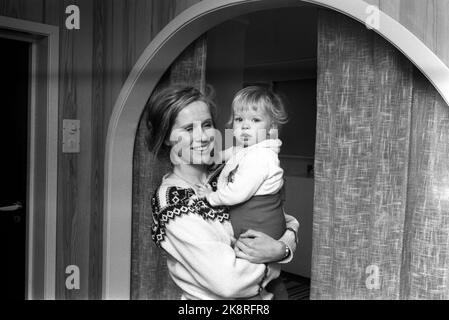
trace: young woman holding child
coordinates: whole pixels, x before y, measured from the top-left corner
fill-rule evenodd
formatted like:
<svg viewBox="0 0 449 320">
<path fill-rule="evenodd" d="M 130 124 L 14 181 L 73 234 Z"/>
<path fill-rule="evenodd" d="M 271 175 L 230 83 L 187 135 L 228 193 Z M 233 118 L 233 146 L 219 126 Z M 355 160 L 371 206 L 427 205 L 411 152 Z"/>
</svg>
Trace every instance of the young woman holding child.
<svg viewBox="0 0 449 320">
<path fill-rule="evenodd" d="M 211 170 L 215 131 L 213 115 L 215 111 L 213 103 L 196 88 L 185 86 L 173 86 L 163 90 L 152 97 L 148 105 L 149 110 L 147 122 L 151 137 L 149 148 L 156 157 L 170 152 L 173 169 L 163 179 L 152 200 L 153 220 L 152 236 L 157 245 L 168 253 L 167 264 L 172 279 L 183 291 L 182 299 L 273 299 L 273 294 L 265 290 L 268 283 L 279 276 L 280 270 L 278 263 L 285 263 L 290 261 L 296 248 L 296 235 L 299 225 L 293 217 L 282 214 L 279 219 L 279 207 L 275 208 L 274 220 L 282 235 L 278 240 L 252 228 L 240 235 L 235 234 L 230 221 L 229 208 L 218 203 L 211 204 L 205 199 L 217 189 L 217 180 L 222 168 Z M 268 179 L 265 175 L 260 184 L 266 190 L 260 195 L 277 194 L 282 184 L 279 180 L 279 173 L 274 173 L 276 182 L 271 188 L 266 188 Z M 263 144 L 258 147 L 270 155 L 272 161 L 273 155 L 269 144 Z M 243 142 L 235 151 L 250 147 Z M 247 192 L 249 199 L 258 192 Z M 249 140 L 249 135 L 242 135 L 243 140 Z M 258 209 L 250 211 L 255 217 Z"/>
</svg>

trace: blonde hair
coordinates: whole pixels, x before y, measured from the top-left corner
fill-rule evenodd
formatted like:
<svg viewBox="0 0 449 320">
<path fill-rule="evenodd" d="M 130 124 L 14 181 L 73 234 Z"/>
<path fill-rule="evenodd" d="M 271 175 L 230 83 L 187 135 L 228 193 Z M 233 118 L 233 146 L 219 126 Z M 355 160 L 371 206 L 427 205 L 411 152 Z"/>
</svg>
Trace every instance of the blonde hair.
<svg viewBox="0 0 449 320">
<path fill-rule="evenodd" d="M 288 122 L 288 116 L 284 106 L 284 104 L 280 96 L 273 92 L 271 89 L 260 86 L 248 86 L 237 92 L 233 99 L 231 116 L 227 124 L 231 128 L 236 111 L 245 111 L 249 110 L 258 111 L 262 110 L 266 112 L 278 130 L 280 129 L 282 125 Z"/>
</svg>

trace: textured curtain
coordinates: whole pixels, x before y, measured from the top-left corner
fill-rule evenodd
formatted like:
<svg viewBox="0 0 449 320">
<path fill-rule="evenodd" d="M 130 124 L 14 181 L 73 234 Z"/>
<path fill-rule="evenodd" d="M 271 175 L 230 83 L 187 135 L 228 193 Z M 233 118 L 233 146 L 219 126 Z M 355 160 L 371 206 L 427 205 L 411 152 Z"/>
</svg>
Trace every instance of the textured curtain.
<svg viewBox="0 0 449 320">
<path fill-rule="evenodd" d="M 131 269 L 131 299 L 180 299 L 181 292 L 171 279 L 168 273 L 165 255 L 163 251 L 155 246 L 151 238 L 152 211 L 151 206 L 151 197 L 160 183 L 163 176 L 170 168 L 170 161 L 168 157 L 164 160 L 156 160 L 148 150 L 145 138 L 147 131 L 145 123 L 146 112 L 143 112 L 136 135 L 133 165 L 133 197 L 132 220 L 132 246 Z M 190 84 L 204 90 L 205 84 L 206 44 L 205 36 L 202 36 L 189 46 L 173 63 L 159 82 L 155 92 L 168 85 L 180 83 Z"/>
<path fill-rule="evenodd" d="M 318 28 L 317 134 L 315 156 L 315 181 L 311 299 L 449 299 L 449 109 L 435 89 L 407 59 L 387 41 L 361 24 L 341 14 L 322 9 L 318 13 Z"/>
</svg>

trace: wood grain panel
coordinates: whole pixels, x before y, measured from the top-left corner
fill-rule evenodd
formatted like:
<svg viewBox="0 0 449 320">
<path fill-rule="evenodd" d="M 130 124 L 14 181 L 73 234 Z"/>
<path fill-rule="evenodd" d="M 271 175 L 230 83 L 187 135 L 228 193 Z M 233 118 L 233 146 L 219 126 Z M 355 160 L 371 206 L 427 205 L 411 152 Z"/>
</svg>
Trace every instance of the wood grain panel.
<svg viewBox="0 0 449 320">
<path fill-rule="evenodd" d="M 191 6 L 196 4 L 199 2 L 201 2 L 201 0 L 176 0 L 175 3 L 175 5 L 173 7 L 174 10 L 172 12 L 174 17 L 180 13 Z"/>
<path fill-rule="evenodd" d="M 401 0 L 379 0 L 379 9 L 386 13 L 393 18 L 397 20 L 399 20 L 400 16 L 400 8 Z"/>
<path fill-rule="evenodd" d="M 88 297 L 90 215 L 91 211 L 91 164 L 92 142 L 91 121 L 92 97 L 92 2 L 88 0 L 68 1 L 61 2 L 60 13 L 64 20 L 66 6 L 73 4 L 78 5 L 83 16 L 80 30 L 69 30 L 65 28 L 60 28 L 60 50 L 61 54 L 60 63 L 60 124 L 63 119 L 79 119 L 81 123 L 80 146 L 80 153 L 74 154 L 60 154 L 58 160 L 59 166 L 58 187 L 59 191 L 58 204 L 58 212 L 64 212 L 58 218 L 57 247 L 57 275 L 56 279 L 57 291 L 57 298 L 78 299 L 87 299 Z M 65 268 L 69 265 L 77 265 L 80 270 L 80 290 L 66 290 L 65 285 Z"/>
<path fill-rule="evenodd" d="M 64 17 L 61 13 L 66 11 L 62 8 L 62 2 L 58 0 L 44 0 L 44 13 L 43 22 L 46 24 L 61 26 L 64 26 Z M 61 56 L 61 51 L 60 54 Z"/>
<path fill-rule="evenodd" d="M 198 0 L 181 1 L 177 0 L 141 0 L 131 1 L 121 1 L 105 2 L 107 31 L 105 38 L 105 57 L 106 61 L 105 66 L 107 76 L 105 87 L 105 102 L 106 106 L 105 113 L 105 121 L 108 121 L 114 104 L 117 98 L 121 88 L 135 63 L 143 51 L 154 37 L 177 13 L 182 11 L 190 5 Z"/>
<path fill-rule="evenodd" d="M 433 49 L 436 54 L 440 57 L 445 64 L 449 66 L 449 4 L 449 0 L 437 0 L 435 6 L 436 6 L 434 19 L 435 27 L 434 31 L 435 33 L 436 48 Z"/>
<path fill-rule="evenodd" d="M 373 5 L 379 7 L 380 7 L 380 1 L 382 0 L 365 0 L 365 2 L 371 5 Z"/>
<path fill-rule="evenodd" d="M 400 7 L 399 20 L 404 26 L 410 30 L 432 50 L 435 50 L 435 38 L 436 34 L 435 25 L 436 16 L 435 7 L 435 0 L 407 1 L 401 0 Z"/>
<path fill-rule="evenodd" d="M 104 63 L 105 49 L 103 44 L 106 36 L 105 9 L 103 1 L 93 0 L 93 32 L 92 79 L 92 116 L 90 125 L 92 129 L 92 159 L 91 181 L 92 185 L 91 202 L 91 210 L 89 254 L 89 284 L 88 296 L 90 300 L 96 300 L 101 298 L 102 258 L 102 240 L 103 234 L 102 230 L 103 220 L 103 199 L 104 171 L 103 162 L 105 150 L 104 142 L 107 129 L 107 121 L 105 121 L 104 111 L 105 107 L 104 100 L 105 67 Z"/>
<path fill-rule="evenodd" d="M 0 15 L 26 20 L 37 22 L 43 22 L 45 19 L 45 0 L 2 0 L 0 3 Z"/>
</svg>

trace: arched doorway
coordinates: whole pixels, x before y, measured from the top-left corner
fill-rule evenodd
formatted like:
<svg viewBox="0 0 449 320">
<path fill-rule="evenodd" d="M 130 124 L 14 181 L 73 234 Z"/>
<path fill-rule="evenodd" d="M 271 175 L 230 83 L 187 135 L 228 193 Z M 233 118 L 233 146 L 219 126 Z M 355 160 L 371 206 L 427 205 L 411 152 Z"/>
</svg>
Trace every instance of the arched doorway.
<svg viewBox="0 0 449 320">
<path fill-rule="evenodd" d="M 105 202 L 103 292 L 103 298 L 129 298 L 130 282 L 131 205 L 132 161 L 135 133 L 138 121 L 147 100 L 163 73 L 187 45 L 214 25 L 236 16 L 257 10 L 298 5 L 302 1 L 272 1 L 260 0 L 258 1 L 210 1 L 193 6 L 174 19 L 156 38 L 148 47 L 138 61 L 125 84 L 115 105 L 108 132 L 105 166 Z M 380 11 L 381 25 L 377 31 L 401 51 L 425 74 L 447 102 L 449 101 L 448 69 L 428 48 L 401 25 Z M 369 5 L 363 1 L 349 3 L 329 0 L 327 1 L 306 1 L 341 12 L 363 23 L 367 17 L 366 9 Z"/>
</svg>

